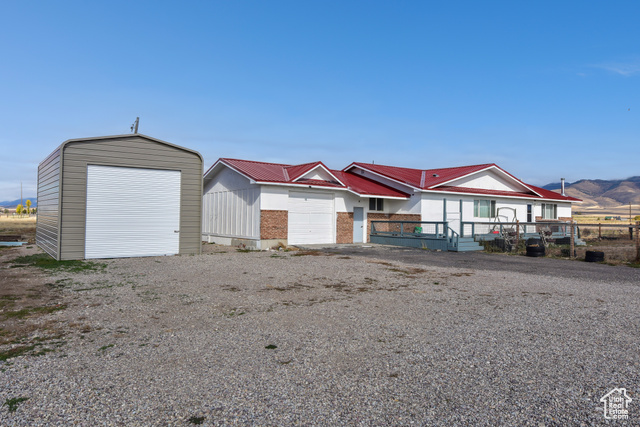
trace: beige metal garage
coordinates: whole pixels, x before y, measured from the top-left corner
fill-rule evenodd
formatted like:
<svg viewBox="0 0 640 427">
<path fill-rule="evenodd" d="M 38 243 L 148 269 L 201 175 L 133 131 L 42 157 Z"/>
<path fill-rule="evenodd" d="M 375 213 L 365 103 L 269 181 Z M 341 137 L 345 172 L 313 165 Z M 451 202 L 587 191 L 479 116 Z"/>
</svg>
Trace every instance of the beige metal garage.
<svg viewBox="0 0 640 427">
<path fill-rule="evenodd" d="M 45 159 L 38 167 L 38 215 L 36 241 L 39 246 L 57 260 L 168 255 L 199 253 L 201 248 L 202 158 L 197 152 L 140 134 L 67 140 Z"/>
</svg>

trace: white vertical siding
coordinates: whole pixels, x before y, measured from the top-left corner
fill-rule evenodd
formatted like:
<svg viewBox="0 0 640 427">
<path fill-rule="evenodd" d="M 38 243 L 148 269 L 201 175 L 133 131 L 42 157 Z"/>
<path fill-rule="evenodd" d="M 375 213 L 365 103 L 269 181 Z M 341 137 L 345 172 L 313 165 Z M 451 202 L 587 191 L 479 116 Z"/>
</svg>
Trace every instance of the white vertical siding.
<svg viewBox="0 0 640 427">
<path fill-rule="evenodd" d="M 260 186 L 251 183 L 248 179 L 229 168 L 224 167 L 212 177 L 211 176 L 204 189 L 203 204 L 202 231 L 203 235 L 215 235 L 223 237 L 231 237 L 253 239 L 260 239 Z"/>
<path fill-rule="evenodd" d="M 260 188 L 254 188 L 224 191 L 209 192 L 204 195 L 203 202 L 203 222 L 202 233 L 207 234 L 242 238 L 259 239 L 260 210 L 259 201 Z"/>
</svg>

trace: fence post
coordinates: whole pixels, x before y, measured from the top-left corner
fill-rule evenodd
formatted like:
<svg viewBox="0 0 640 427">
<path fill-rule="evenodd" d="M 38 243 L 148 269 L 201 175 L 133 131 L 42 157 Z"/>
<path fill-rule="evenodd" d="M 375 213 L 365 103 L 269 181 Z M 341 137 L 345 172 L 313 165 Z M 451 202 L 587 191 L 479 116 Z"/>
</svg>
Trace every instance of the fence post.
<svg viewBox="0 0 640 427">
<path fill-rule="evenodd" d="M 636 238 L 636 262 L 640 263 L 640 221 L 637 221 L 635 226 Z"/>
<path fill-rule="evenodd" d="M 571 226 L 570 239 L 570 252 L 569 257 L 571 258 L 575 257 L 575 231 L 574 222 L 572 218 L 570 225 Z"/>
<path fill-rule="evenodd" d="M 519 220 L 516 219 L 516 252 L 518 251 L 520 236 L 519 224 Z"/>
<path fill-rule="evenodd" d="M 400 233 L 401 237 L 404 237 L 404 222 L 401 222 L 400 225 Z"/>
<path fill-rule="evenodd" d="M 602 237 L 601 230 L 601 223 L 598 224 L 599 235 L 599 239 L 600 241 Z"/>
</svg>

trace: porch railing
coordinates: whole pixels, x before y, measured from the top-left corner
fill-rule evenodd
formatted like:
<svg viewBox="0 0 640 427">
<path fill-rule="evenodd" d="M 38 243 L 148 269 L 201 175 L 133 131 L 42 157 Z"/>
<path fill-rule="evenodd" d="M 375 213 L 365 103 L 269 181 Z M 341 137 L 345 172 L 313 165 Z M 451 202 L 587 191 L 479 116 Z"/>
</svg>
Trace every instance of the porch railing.
<svg viewBox="0 0 640 427">
<path fill-rule="evenodd" d="M 534 222 L 472 222 L 462 221 L 460 227 L 461 237 L 472 237 L 476 238 L 481 237 L 499 236 L 507 234 L 521 235 L 536 234 L 542 234 L 549 237 L 558 238 L 569 237 L 571 234 L 571 223 L 558 221 Z M 574 222 L 574 227 L 578 226 Z"/>
<path fill-rule="evenodd" d="M 371 235 L 395 236 L 400 237 L 414 237 L 447 239 L 449 227 L 448 222 L 426 221 L 379 221 L 375 220 L 371 222 Z"/>
<path fill-rule="evenodd" d="M 449 227 L 449 222 L 445 221 L 374 221 L 371 221 L 371 236 L 396 238 L 405 239 L 416 239 L 424 241 L 438 241 L 441 243 L 434 243 L 437 248 L 443 248 L 447 249 L 450 247 L 457 248 L 459 243 L 460 234 Z M 424 246 L 430 246 L 426 242 Z"/>
</svg>

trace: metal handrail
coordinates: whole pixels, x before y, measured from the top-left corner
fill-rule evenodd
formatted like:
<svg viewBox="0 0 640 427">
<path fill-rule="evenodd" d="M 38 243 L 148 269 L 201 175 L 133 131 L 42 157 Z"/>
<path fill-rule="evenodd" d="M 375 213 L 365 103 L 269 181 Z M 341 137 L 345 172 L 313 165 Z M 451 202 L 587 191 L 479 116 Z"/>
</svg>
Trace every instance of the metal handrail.
<svg viewBox="0 0 640 427">
<path fill-rule="evenodd" d="M 418 237 L 415 232 L 405 233 L 404 224 L 418 224 L 435 225 L 435 238 L 442 239 L 447 239 L 448 222 L 444 221 L 400 221 L 396 220 L 392 221 L 374 220 L 371 223 L 371 235 L 398 235 L 401 237 Z M 376 224 L 400 224 L 400 232 L 394 231 L 381 231 L 376 229 Z M 423 233 L 427 235 L 431 233 Z"/>
<path fill-rule="evenodd" d="M 459 239 L 459 233 L 447 226 L 448 230 L 447 237 L 452 245 L 457 248 L 458 247 Z M 451 238 L 448 237 L 450 231 L 451 235 Z M 455 241 L 454 239 L 455 237 Z"/>
<path fill-rule="evenodd" d="M 461 236 L 465 238 L 465 230 L 469 225 L 471 228 L 471 236 L 466 237 L 475 237 L 477 228 L 480 226 L 484 226 L 491 229 L 497 234 L 503 235 L 505 231 L 514 232 L 514 228 L 517 235 L 531 233 L 527 229 L 531 227 L 535 227 L 535 231 L 532 233 L 538 233 L 543 232 L 545 227 L 557 227 L 563 234 L 568 234 L 572 224 L 570 221 L 558 221 L 548 220 L 550 221 L 526 222 L 522 222 L 518 221 L 514 222 L 503 222 L 499 223 L 493 222 L 483 222 L 461 221 L 460 225 L 461 229 Z M 574 229 L 577 229 L 579 224 L 574 222 L 573 225 Z M 479 233 L 483 235 L 487 233 Z M 548 228 L 546 231 L 550 231 Z"/>
</svg>

